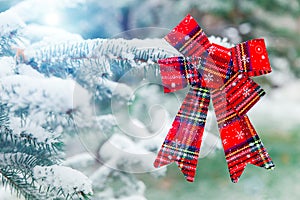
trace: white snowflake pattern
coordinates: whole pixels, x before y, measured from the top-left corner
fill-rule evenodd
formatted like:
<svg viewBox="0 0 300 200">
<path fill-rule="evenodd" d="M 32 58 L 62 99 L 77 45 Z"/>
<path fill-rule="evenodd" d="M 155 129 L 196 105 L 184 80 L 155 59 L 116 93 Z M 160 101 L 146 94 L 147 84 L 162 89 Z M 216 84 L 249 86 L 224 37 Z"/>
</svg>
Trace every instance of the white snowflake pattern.
<svg viewBox="0 0 300 200">
<path fill-rule="evenodd" d="M 244 138 L 244 133 L 241 131 L 237 131 L 236 138 L 239 139 L 239 140 Z"/>
<path fill-rule="evenodd" d="M 248 57 L 245 55 L 243 55 L 241 60 L 242 60 L 243 63 L 249 63 L 249 57 Z"/>
<path fill-rule="evenodd" d="M 228 143 L 226 138 L 225 140 L 224 138 L 223 143 L 223 145 L 226 145 Z"/>
<path fill-rule="evenodd" d="M 216 49 L 213 45 L 212 48 L 211 46 L 208 50 L 208 54 L 210 55 L 213 55 L 215 53 Z"/>
<path fill-rule="evenodd" d="M 211 81 L 213 81 L 213 75 L 209 73 L 208 74 L 204 74 L 204 80 L 209 83 Z"/>
<path fill-rule="evenodd" d="M 250 95 L 250 89 L 248 88 L 243 88 L 243 95 L 246 97 Z"/>
<path fill-rule="evenodd" d="M 179 141 L 177 138 L 174 142 L 175 146 L 175 148 L 178 148 L 180 146 Z"/>
</svg>

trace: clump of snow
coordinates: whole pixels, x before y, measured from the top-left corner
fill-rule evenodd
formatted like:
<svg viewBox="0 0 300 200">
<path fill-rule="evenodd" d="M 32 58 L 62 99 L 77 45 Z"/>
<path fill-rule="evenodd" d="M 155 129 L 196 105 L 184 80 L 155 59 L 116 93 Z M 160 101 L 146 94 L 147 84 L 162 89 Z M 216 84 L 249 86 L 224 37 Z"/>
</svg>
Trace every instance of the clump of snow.
<svg viewBox="0 0 300 200">
<path fill-rule="evenodd" d="M 80 172 L 69 167 L 55 165 L 47 167 L 37 166 L 33 169 L 33 174 L 34 178 L 44 189 L 49 187 L 62 188 L 65 194 L 70 194 L 82 192 L 86 194 L 92 195 L 93 194 L 91 181 L 85 175 Z"/>
<path fill-rule="evenodd" d="M 104 165 L 100 167 L 90 176 L 91 181 L 92 179 L 93 184 L 97 183 L 97 186 L 98 188 L 102 189 L 106 187 L 105 182 L 105 180 L 107 180 L 109 176 L 114 169 L 111 168 L 106 166 L 107 165 Z M 99 185 L 98 183 L 99 181 L 100 183 Z"/>
<path fill-rule="evenodd" d="M 70 110 L 76 109 L 81 106 L 85 107 L 89 105 L 89 98 L 90 96 L 87 91 L 77 84 L 72 80 L 64 80 L 54 77 L 46 78 L 40 79 L 42 78 L 31 77 L 23 75 L 15 75 L 13 76 L 3 77 L 0 81 L 1 86 L 0 87 L 1 96 L 0 98 L 2 102 L 8 103 L 9 106 L 11 106 L 12 110 L 17 110 L 21 108 L 27 108 L 31 111 L 43 110 L 44 112 L 65 113 Z"/>
<path fill-rule="evenodd" d="M 26 26 L 25 25 L 25 24 L 19 16 L 15 13 L 10 10 L 7 10 L 7 11 L 0 13 L 0 36 L 8 36 L 12 33 L 11 32 L 19 29 Z"/>
<path fill-rule="evenodd" d="M 117 200 L 124 198 L 134 196 L 142 196 L 144 193 L 146 188 L 145 184 L 141 181 L 137 180 L 132 174 L 128 173 L 120 172 L 106 166 L 107 165 L 103 165 L 90 177 L 93 182 L 94 187 L 101 191 L 100 193 L 96 193 L 94 198 L 97 199 Z M 111 179 L 115 180 L 117 185 L 116 187 L 112 186 L 112 188 L 110 185 Z"/>
<path fill-rule="evenodd" d="M 124 58 L 129 60 L 133 60 L 135 56 L 133 53 L 127 52 L 122 52 L 121 54 L 123 59 Z"/>
<path fill-rule="evenodd" d="M 103 79 L 103 85 L 108 88 L 108 89 L 112 91 L 112 94 L 114 99 L 113 101 L 115 100 L 120 101 L 118 100 L 122 99 L 129 101 L 133 96 L 133 92 L 131 88 L 127 85 L 123 83 L 119 83 L 112 81 L 111 81 L 107 79 Z"/>
<path fill-rule="evenodd" d="M 14 73 L 14 69 L 16 64 L 16 61 L 11 57 L 1 57 L 0 60 L 0 78 L 5 77 L 11 75 L 15 74 Z"/>
<path fill-rule="evenodd" d="M 36 142 L 40 142 L 44 143 L 51 144 L 58 142 L 58 138 L 61 134 L 62 130 L 59 129 L 59 128 L 55 131 L 54 132 L 50 132 L 41 127 L 42 126 L 38 123 L 34 121 L 30 121 L 30 122 L 25 124 L 25 126 L 23 122 L 22 124 L 22 118 L 12 117 L 10 119 L 10 127 L 13 131 L 15 135 L 16 134 L 20 135 L 26 133 L 26 134 L 30 134 L 32 138 L 36 139 Z"/>
<path fill-rule="evenodd" d="M 148 150 L 144 147 L 145 143 L 143 142 L 135 142 L 128 137 L 124 135 L 118 134 L 114 134 L 102 147 L 100 151 L 101 158 L 103 159 L 102 161 L 107 167 L 118 170 L 133 173 L 155 172 L 161 175 L 166 172 L 166 168 L 157 169 L 151 164 L 155 161 L 156 154 Z M 111 156 L 113 152 L 114 156 L 112 158 Z"/>
<path fill-rule="evenodd" d="M 229 48 L 233 47 L 233 44 L 230 44 L 228 40 L 229 39 L 224 37 L 224 38 L 214 36 L 210 36 L 209 39 L 210 42 L 213 43 Z"/>
<path fill-rule="evenodd" d="M 40 73 L 36 70 L 31 67 L 31 66 L 24 64 L 20 64 L 16 66 L 16 71 L 17 69 L 18 74 L 23 75 L 25 75 L 29 77 L 42 78 L 44 78 L 44 75 Z"/>
<path fill-rule="evenodd" d="M 95 158 L 89 153 L 81 153 L 67 158 L 63 163 L 64 166 L 75 167 L 73 168 L 80 169 L 84 169 L 90 166 L 95 162 Z"/>
</svg>

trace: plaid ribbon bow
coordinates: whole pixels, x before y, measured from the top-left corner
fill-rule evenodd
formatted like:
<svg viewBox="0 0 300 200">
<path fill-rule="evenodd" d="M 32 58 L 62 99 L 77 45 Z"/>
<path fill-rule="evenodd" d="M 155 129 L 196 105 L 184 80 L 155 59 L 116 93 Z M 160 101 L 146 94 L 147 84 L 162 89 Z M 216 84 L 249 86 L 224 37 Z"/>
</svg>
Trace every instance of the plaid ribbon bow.
<svg viewBox="0 0 300 200">
<path fill-rule="evenodd" d="M 222 142 L 230 175 L 232 182 L 237 182 L 244 170 L 247 164 L 251 164 L 268 169 L 273 169 L 274 165 L 263 144 L 246 114 L 247 112 L 265 93 L 263 89 L 249 77 L 252 76 L 257 76 L 271 72 L 269 60 L 264 41 L 263 39 L 256 39 L 241 43 L 231 48 L 227 48 L 210 42 L 208 38 L 192 16 L 187 15 L 169 34 L 165 36 L 165 40 L 185 56 L 183 57 L 175 57 L 159 60 L 162 81 L 165 93 L 177 91 L 191 84 L 191 86 L 177 114 L 154 163 L 155 167 L 163 166 L 175 161 L 188 181 L 194 181 L 195 173 L 210 100 L 212 98 Z"/>
</svg>

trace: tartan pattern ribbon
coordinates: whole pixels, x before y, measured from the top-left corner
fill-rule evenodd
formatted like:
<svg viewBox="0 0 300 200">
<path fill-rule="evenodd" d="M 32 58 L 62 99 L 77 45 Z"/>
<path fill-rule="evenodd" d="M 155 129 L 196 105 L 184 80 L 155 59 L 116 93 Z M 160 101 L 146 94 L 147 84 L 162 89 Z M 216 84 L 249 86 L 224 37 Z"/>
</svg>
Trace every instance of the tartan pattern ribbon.
<svg viewBox="0 0 300 200">
<path fill-rule="evenodd" d="M 154 163 L 155 168 L 175 162 L 178 166 L 188 181 L 194 181 L 195 174 L 209 105 L 211 98 L 217 119 L 218 126 L 231 179 L 234 182 L 238 182 L 239 178 L 243 172 L 247 164 L 251 164 L 268 169 L 274 169 L 274 165 L 263 144 L 247 116 L 247 112 L 254 106 L 265 93 L 263 89 L 249 77 L 253 76 L 257 76 L 270 73 L 271 69 L 265 44 L 263 39 L 254 39 L 239 44 L 231 48 L 227 48 L 210 42 L 202 29 L 197 23 L 192 16 L 187 15 L 169 34 L 165 36 L 165 40 L 180 52 L 183 56 L 167 58 L 157 61 L 159 62 L 162 81 L 165 93 L 172 92 L 191 86 L 177 114 Z"/>
</svg>

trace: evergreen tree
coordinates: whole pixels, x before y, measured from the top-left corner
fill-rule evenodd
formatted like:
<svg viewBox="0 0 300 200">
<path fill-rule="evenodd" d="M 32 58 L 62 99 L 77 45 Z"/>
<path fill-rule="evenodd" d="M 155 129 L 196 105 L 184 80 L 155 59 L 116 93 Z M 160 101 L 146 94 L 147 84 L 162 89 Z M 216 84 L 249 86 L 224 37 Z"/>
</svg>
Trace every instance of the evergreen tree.
<svg viewBox="0 0 300 200">
<path fill-rule="evenodd" d="M 160 86 L 159 68 L 156 63 L 158 59 L 179 55 L 176 51 L 161 39 L 146 39 L 154 36 L 161 38 L 170 30 L 145 29 L 146 31 L 128 31 L 128 29 L 154 26 L 172 28 L 190 11 L 195 18 L 203 19 L 202 24 L 207 33 L 229 38 L 230 42 L 235 43 L 254 38 L 263 32 L 270 48 L 272 65 L 278 73 L 294 72 L 298 77 L 299 71 L 297 58 L 300 51 L 297 45 L 290 48 L 290 43 L 299 44 L 298 29 L 270 23 L 269 19 L 279 12 L 283 15 L 292 14 L 295 18 L 299 18 L 299 1 L 235 1 L 180 1 L 176 0 L 152 1 L 129 0 L 100 3 L 94 0 L 86 1 L 57 0 L 52 4 L 47 1 L 28 0 L 23 2 L 13 1 L 6 3 L 0 2 L 1 8 L 5 8 L 0 16 L 0 176 L 6 192 L 10 190 L 19 198 L 32 199 L 143 199 L 145 186 L 133 173 L 140 172 L 150 172 L 155 176 L 164 175 L 165 169 L 155 172 L 152 163 L 157 152 L 169 128 L 162 128 L 161 122 L 171 120 L 180 104 L 172 94 L 165 97 Z M 38 24 L 48 7 L 60 11 L 64 11 L 72 16 L 65 24 L 79 24 L 83 15 L 93 24 L 86 29 L 66 26 L 69 31 Z M 203 147 L 209 153 L 214 146 L 220 147 L 219 140 L 209 133 Z M 169 115 L 156 108 L 150 117 L 146 117 L 140 110 L 148 111 L 154 105 L 158 103 L 169 111 Z M 210 37 L 211 41 L 230 47 L 226 39 Z M 109 37 L 123 31 L 126 31 L 110 39 L 84 39 L 81 35 L 85 37 Z M 275 79 L 265 79 L 272 86 L 282 83 Z M 65 155 L 64 145 L 76 152 Z M 89 152 L 77 150 L 79 144 L 83 145 Z M 286 69 L 279 65 L 284 61 L 288 63 Z M 278 49 L 274 42 L 279 42 L 283 45 Z M 146 83 L 146 89 L 135 88 Z M 180 98 L 184 96 L 184 92 L 175 94 Z M 142 39 L 127 40 L 143 35 Z M 151 140 L 139 139 L 151 136 Z M 299 23 L 290 18 L 292 24 Z M 75 142 L 78 138 L 82 143 Z"/>
</svg>

